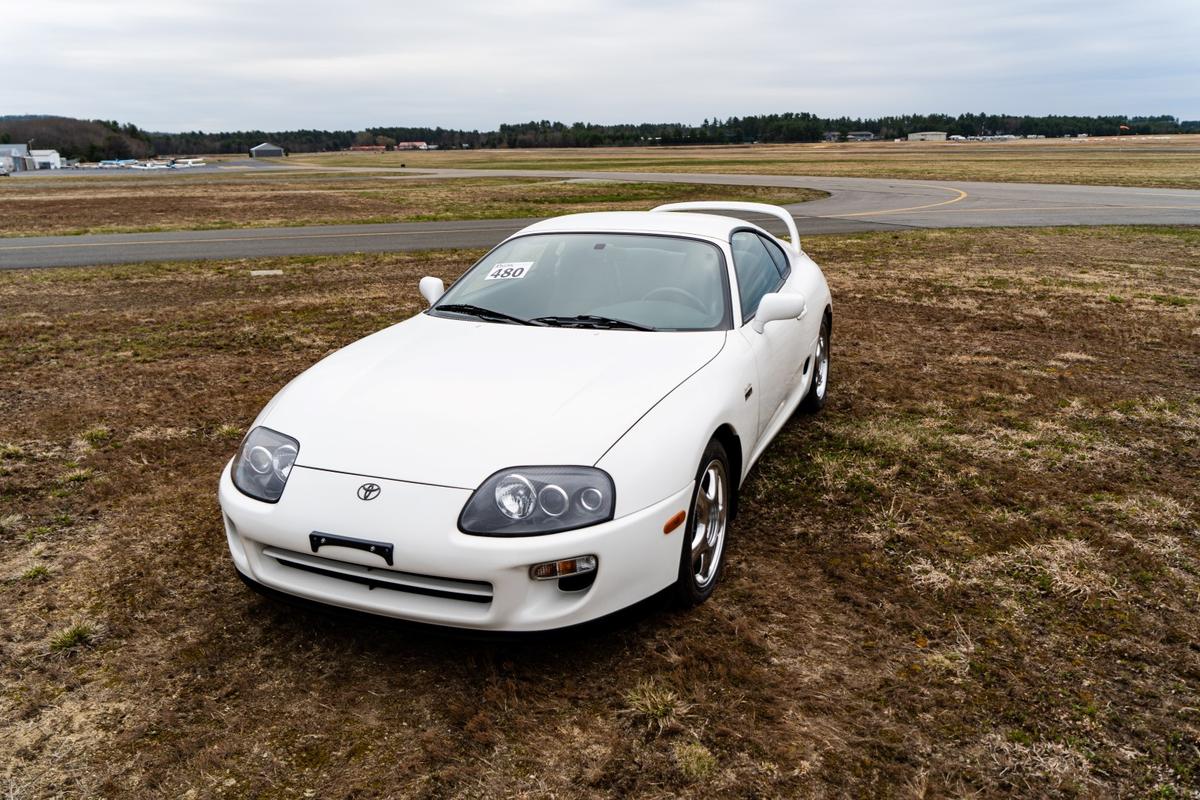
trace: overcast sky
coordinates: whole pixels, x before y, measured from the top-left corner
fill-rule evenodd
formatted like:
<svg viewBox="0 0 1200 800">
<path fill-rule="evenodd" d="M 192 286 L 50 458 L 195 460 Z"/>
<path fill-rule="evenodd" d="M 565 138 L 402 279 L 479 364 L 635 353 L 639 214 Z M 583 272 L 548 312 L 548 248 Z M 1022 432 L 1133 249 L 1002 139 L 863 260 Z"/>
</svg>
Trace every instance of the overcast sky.
<svg viewBox="0 0 1200 800">
<path fill-rule="evenodd" d="M 128 121 L 158 131 L 309 128 L 356 129 L 380 124 L 493 129 L 500 123 L 540 119 L 604 122 L 669 121 L 696 123 L 707 117 L 807 110 L 824 116 L 981 111 L 1020 114 L 1170 114 L 1200 120 L 1200 0 L 747 0 L 741 3 L 700 0 L 427 0 L 419 4 L 386 0 L 311 3 L 258 0 L 44 0 L 4 3 L 0 47 L 0 114 L 39 113 Z"/>
</svg>

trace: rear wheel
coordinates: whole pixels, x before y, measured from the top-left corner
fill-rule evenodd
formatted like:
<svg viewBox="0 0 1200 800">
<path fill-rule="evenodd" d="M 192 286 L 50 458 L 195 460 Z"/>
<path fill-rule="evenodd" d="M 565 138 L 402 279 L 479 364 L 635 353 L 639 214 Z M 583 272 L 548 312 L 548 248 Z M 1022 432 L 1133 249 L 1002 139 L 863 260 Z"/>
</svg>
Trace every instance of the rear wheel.
<svg viewBox="0 0 1200 800">
<path fill-rule="evenodd" d="M 675 587 L 677 600 L 685 607 L 694 606 L 707 600 L 714 590 L 723 569 L 726 536 L 730 514 L 733 487 L 730 476 L 729 460 L 722 444 L 714 439 L 709 443 L 699 464 L 693 496 L 683 539 L 679 571 Z"/>
<path fill-rule="evenodd" d="M 822 323 L 813 368 L 814 372 L 809 390 L 801 402 L 800 408 L 807 413 L 815 413 L 821 410 L 826 403 L 829 373 L 830 351 L 830 337 L 831 329 L 830 322 L 827 317 Z"/>
</svg>

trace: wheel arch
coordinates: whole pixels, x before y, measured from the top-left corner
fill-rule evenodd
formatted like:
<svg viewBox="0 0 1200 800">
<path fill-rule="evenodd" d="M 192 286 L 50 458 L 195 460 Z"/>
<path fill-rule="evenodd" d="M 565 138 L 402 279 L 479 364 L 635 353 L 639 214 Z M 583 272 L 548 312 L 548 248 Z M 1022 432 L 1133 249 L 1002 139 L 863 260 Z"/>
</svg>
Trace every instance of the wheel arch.
<svg viewBox="0 0 1200 800">
<path fill-rule="evenodd" d="M 730 423 L 726 422 L 720 425 L 714 432 L 711 438 L 721 443 L 730 461 L 730 470 L 735 479 L 730 504 L 730 518 L 736 518 L 739 505 L 740 486 L 742 481 L 742 469 L 744 458 L 741 440 L 736 431 Z"/>
</svg>

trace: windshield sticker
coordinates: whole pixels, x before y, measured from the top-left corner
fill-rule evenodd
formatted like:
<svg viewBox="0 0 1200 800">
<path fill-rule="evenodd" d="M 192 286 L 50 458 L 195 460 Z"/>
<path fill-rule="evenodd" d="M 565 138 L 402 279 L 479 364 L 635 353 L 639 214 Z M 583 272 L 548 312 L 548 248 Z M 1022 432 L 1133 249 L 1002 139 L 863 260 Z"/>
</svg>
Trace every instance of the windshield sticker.
<svg viewBox="0 0 1200 800">
<path fill-rule="evenodd" d="M 487 280 L 512 279 L 517 279 L 525 277 L 532 269 L 535 262 L 502 262 L 494 265 L 484 279 Z"/>
</svg>

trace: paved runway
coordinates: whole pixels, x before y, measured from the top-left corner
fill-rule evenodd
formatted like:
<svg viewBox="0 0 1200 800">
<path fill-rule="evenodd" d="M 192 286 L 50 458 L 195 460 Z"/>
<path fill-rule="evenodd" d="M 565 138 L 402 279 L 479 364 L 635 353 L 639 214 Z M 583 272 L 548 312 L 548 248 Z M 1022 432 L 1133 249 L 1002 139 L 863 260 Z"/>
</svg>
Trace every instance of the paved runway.
<svg viewBox="0 0 1200 800">
<path fill-rule="evenodd" d="M 913 228 L 1135 224 L 1200 225 L 1200 190 L 1158 189 L 1034 184 L 958 182 L 792 176 L 525 170 L 479 170 L 421 169 L 380 176 L 379 180 L 479 177 L 529 177 L 811 188 L 830 192 L 829 198 L 788 207 L 795 217 L 801 235 Z M 196 231 L 0 239 L 0 269 L 75 266 L 164 260 L 219 259 L 490 246 L 533 220 L 523 219 Z"/>
</svg>

